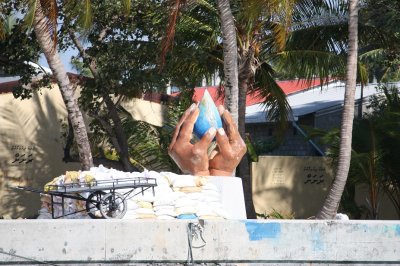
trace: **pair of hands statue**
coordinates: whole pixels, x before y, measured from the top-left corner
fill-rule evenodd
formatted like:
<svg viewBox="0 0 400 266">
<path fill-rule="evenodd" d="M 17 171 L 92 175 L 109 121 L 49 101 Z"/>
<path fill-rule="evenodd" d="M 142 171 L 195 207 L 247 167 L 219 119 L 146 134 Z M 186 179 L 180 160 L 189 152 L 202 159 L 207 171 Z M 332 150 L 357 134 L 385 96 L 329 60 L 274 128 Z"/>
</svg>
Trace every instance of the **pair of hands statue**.
<svg viewBox="0 0 400 266">
<path fill-rule="evenodd" d="M 194 102 L 185 112 L 176 126 L 171 143 L 168 149 L 168 153 L 182 171 L 183 173 L 188 174 L 202 176 L 231 176 L 233 172 L 246 152 L 246 146 L 238 131 L 237 127 L 232 118 L 231 114 L 222 106 L 218 106 L 218 111 L 222 119 L 224 128 L 214 129 L 216 128 L 210 128 L 199 141 L 193 144 L 191 142 L 192 134 L 194 126 L 200 111 Z M 213 150 L 209 156 L 207 149 L 215 137 L 218 150 Z"/>
</svg>

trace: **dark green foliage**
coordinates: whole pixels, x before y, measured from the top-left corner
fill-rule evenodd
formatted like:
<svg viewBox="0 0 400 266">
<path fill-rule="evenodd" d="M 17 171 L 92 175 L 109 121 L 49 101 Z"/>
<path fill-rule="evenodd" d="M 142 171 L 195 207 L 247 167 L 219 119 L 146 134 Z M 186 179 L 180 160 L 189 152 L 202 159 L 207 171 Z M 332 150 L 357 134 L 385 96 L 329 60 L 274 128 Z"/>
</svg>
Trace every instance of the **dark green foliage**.
<svg viewBox="0 0 400 266">
<path fill-rule="evenodd" d="M 28 63 L 31 62 L 37 62 L 39 58 L 39 47 L 36 41 L 35 35 L 31 33 L 27 33 L 24 27 L 22 20 L 16 18 L 14 22 L 7 25 L 8 29 L 5 33 L 4 38 L 0 40 L 0 72 L 12 76 L 20 76 L 19 85 L 15 88 L 14 93 L 15 97 L 29 98 L 31 91 L 24 90 L 21 86 L 30 84 L 33 77 L 40 74 L 44 74 L 44 71 Z M 49 84 L 49 78 L 39 81 L 33 84 L 32 88 L 35 89 Z M 13 21 L 11 13 L 8 21 Z"/>
<path fill-rule="evenodd" d="M 398 88 L 392 87 L 380 86 L 379 88 L 382 93 L 372 97 L 369 106 L 370 111 L 364 115 L 364 119 L 354 121 L 351 164 L 348 179 L 341 202 L 340 211 L 347 213 L 350 217 L 355 218 L 363 217 L 373 219 L 379 218 L 379 214 L 380 208 L 385 208 L 379 204 L 383 193 L 385 192 L 395 207 L 400 218 L 400 166 L 398 162 L 400 155 L 400 99 Z M 338 153 L 339 133 L 339 129 L 334 129 L 328 132 L 316 129 L 312 130 L 308 129 L 307 131 L 312 138 L 319 137 L 319 141 L 328 146 L 326 154 L 333 159 L 333 169 L 337 166 Z M 354 199 L 355 193 L 355 186 L 359 184 L 365 184 L 368 188 L 368 194 L 364 196 L 367 200 L 363 206 L 357 206 Z"/>
<path fill-rule="evenodd" d="M 295 217 L 293 213 L 289 214 L 286 214 L 278 211 L 274 209 L 273 208 L 271 212 L 267 214 L 268 213 L 256 213 L 257 217 L 263 219 L 294 219 Z"/>
<path fill-rule="evenodd" d="M 370 71 L 370 80 L 375 78 L 379 81 L 396 81 L 400 79 L 400 73 L 399 69 L 400 63 L 400 27 L 398 26 L 400 22 L 400 1 L 396 0 L 367 0 L 360 12 L 360 18 L 363 24 L 370 26 L 373 30 L 374 34 L 362 45 L 370 52 L 363 55 L 365 51 L 361 53 L 365 62 L 369 67 Z"/>
</svg>

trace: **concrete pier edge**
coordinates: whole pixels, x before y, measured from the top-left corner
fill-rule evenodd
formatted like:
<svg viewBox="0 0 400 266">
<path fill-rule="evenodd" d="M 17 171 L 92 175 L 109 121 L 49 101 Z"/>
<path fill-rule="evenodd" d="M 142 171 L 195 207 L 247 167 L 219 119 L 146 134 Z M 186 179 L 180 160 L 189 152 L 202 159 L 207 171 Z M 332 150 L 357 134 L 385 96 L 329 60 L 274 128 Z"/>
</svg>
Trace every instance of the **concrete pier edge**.
<svg viewBox="0 0 400 266">
<path fill-rule="evenodd" d="M 184 263 L 188 262 L 205 263 L 246 263 L 285 264 L 300 265 L 304 263 L 331 264 L 346 264 L 400 265 L 400 221 L 361 221 L 277 220 L 205 220 L 200 222 L 196 220 L 65 220 L 0 220 L 0 264 L 37 264 L 41 263 L 62 264 L 104 263 L 108 264 L 135 263 Z"/>
</svg>

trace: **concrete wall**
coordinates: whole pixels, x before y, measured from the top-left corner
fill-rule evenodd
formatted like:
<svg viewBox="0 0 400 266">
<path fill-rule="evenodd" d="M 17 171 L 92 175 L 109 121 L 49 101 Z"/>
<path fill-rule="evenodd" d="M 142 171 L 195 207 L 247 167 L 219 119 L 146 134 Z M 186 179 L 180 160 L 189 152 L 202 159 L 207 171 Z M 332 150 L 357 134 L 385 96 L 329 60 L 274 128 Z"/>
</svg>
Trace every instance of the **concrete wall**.
<svg viewBox="0 0 400 266">
<path fill-rule="evenodd" d="M 45 262 L 74 264 L 87 263 L 113 263 L 188 262 L 189 239 L 192 239 L 192 257 L 195 262 L 221 262 L 228 263 L 241 262 L 269 264 L 299 265 L 303 263 L 315 263 L 328 264 L 335 263 L 364 265 L 368 263 L 397 265 L 400 260 L 400 221 L 394 221 L 342 221 L 327 221 L 299 220 L 295 221 L 275 220 L 264 221 L 256 220 L 224 220 L 220 221 L 206 220 L 202 229 L 205 242 L 203 247 L 193 248 L 204 244 L 200 239 L 190 238 L 188 228 L 190 222 L 197 223 L 197 221 L 105 220 L 20 220 L 16 221 L 0 221 L 0 264 L 13 264 Z"/>
<path fill-rule="evenodd" d="M 330 164 L 329 159 L 323 157 L 303 156 L 259 156 L 259 162 L 252 162 L 252 170 L 253 200 L 256 212 L 262 214 L 270 214 L 275 210 L 280 213 L 302 219 L 312 217 L 320 210 L 321 206 L 325 199 L 333 179 L 333 173 Z M 379 203 L 379 208 L 378 219 L 399 219 L 395 207 L 382 189 L 378 197 Z M 369 193 L 367 184 L 357 184 L 355 191 L 355 203 L 364 209 L 361 219 L 373 219 L 367 216 L 369 207 L 368 198 Z"/>
<path fill-rule="evenodd" d="M 158 126 L 163 126 L 164 121 L 167 110 L 166 111 L 166 106 L 159 103 L 152 102 L 141 99 L 133 99 L 128 101 L 121 104 L 126 110 L 130 112 L 132 116 L 135 120 L 144 121 L 153 125 Z"/>
<path fill-rule="evenodd" d="M 62 162 L 64 142 L 62 125 L 67 123 L 67 112 L 60 92 L 56 84 L 51 90 L 46 88 L 34 93 L 32 99 L 23 100 L 15 99 L 11 93 L 0 94 L 0 217 L 23 218 L 36 216 L 40 205 L 39 194 L 11 190 L 8 188 L 19 185 L 40 188 L 55 177 L 64 174 L 66 170 L 80 170 L 80 163 L 66 163 Z M 147 122 L 157 126 L 161 125 L 165 111 L 165 107 L 159 103 L 137 99 L 123 104 L 135 119 Z"/>
<path fill-rule="evenodd" d="M 308 218 L 315 215 L 319 209 L 327 194 L 330 185 L 333 179 L 333 174 L 327 159 L 323 157 L 302 156 L 259 156 L 258 162 L 252 162 L 252 169 L 253 201 L 257 213 L 268 214 L 275 210 L 284 214 L 293 214 L 297 218 Z"/>
<path fill-rule="evenodd" d="M 11 93 L 0 94 L 0 216 L 17 218 L 22 217 L 30 217 L 36 215 L 40 205 L 39 195 L 34 193 L 26 193 L 9 189 L 9 187 L 20 185 L 40 188 L 52 179 L 68 170 L 80 170 L 80 163 L 62 163 L 63 153 L 62 122 L 67 121 L 67 112 L 58 87 L 54 86 L 51 90 L 45 89 L 40 93 L 34 93 L 32 99 L 28 100 L 15 99 Z"/>
</svg>

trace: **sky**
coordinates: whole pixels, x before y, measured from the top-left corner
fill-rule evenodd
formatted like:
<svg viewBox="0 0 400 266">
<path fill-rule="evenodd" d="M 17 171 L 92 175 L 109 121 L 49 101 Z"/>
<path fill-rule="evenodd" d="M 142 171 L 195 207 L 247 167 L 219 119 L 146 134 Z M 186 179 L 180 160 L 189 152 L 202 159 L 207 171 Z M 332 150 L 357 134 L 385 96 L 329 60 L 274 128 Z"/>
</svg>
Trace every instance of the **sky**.
<svg viewBox="0 0 400 266">
<path fill-rule="evenodd" d="M 77 73 L 78 72 L 74 69 L 73 69 L 71 64 L 70 63 L 71 56 L 77 56 L 78 54 L 77 50 L 73 49 L 69 49 L 65 52 L 59 52 L 61 59 L 67 72 Z M 46 67 L 49 67 L 45 58 L 43 54 L 42 54 L 39 60 L 39 64 Z"/>
</svg>

